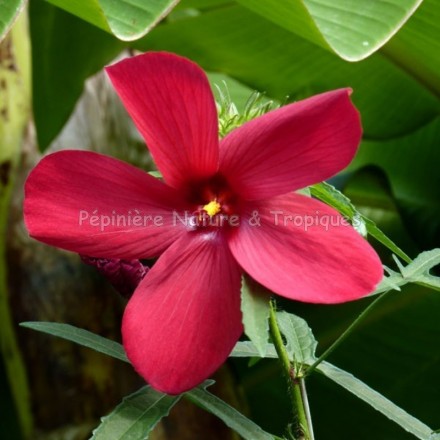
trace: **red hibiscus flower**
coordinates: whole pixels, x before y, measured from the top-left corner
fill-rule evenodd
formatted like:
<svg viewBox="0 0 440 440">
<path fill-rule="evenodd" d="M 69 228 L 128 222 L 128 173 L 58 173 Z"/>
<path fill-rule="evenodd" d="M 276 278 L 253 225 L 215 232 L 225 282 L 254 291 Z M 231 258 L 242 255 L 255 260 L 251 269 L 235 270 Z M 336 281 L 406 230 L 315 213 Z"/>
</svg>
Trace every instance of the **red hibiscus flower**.
<svg viewBox="0 0 440 440">
<path fill-rule="evenodd" d="M 372 291 L 382 276 L 382 266 L 374 250 L 335 210 L 316 200 L 292 192 L 333 176 L 349 164 L 356 152 L 361 136 L 359 115 L 349 99 L 349 89 L 332 91 L 277 109 L 236 129 L 219 142 L 216 106 L 204 71 L 188 60 L 169 53 L 148 53 L 119 62 L 107 69 L 111 81 L 146 142 L 164 181 L 154 178 L 145 172 L 113 158 L 85 151 L 63 151 L 45 157 L 30 174 L 25 187 L 25 221 L 31 236 L 45 243 L 81 254 L 102 258 L 138 259 L 159 257 L 127 303 L 122 325 L 123 343 L 128 356 L 137 371 L 156 389 L 173 394 L 189 390 L 212 374 L 226 359 L 242 332 L 240 301 L 241 275 L 245 272 L 272 291 L 287 298 L 314 303 L 338 303 L 357 299 Z"/>
</svg>

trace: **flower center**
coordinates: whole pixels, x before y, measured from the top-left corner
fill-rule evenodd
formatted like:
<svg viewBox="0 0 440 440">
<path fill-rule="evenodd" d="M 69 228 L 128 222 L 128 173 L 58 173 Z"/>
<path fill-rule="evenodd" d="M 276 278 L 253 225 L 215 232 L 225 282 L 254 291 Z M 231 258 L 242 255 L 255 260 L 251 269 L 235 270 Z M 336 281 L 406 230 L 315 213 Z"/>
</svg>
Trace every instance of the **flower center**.
<svg viewBox="0 0 440 440">
<path fill-rule="evenodd" d="M 229 186 L 227 181 L 221 175 L 217 175 L 205 181 L 195 182 L 188 187 L 188 200 L 194 208 L 191 214 L 191 228 L 200 229 L 205 231 L 220 228 L 238 226 L 239 220 L 239 216 L 237 209 L 238 198 Z"/>
<path fill-rule="evenodd" d="M 204 205 L 202 209 L 211 217 L 212 217 L 221 212 L 221 205 L 217 200 L 213 200 L 208 203 Z"/>
</svg>

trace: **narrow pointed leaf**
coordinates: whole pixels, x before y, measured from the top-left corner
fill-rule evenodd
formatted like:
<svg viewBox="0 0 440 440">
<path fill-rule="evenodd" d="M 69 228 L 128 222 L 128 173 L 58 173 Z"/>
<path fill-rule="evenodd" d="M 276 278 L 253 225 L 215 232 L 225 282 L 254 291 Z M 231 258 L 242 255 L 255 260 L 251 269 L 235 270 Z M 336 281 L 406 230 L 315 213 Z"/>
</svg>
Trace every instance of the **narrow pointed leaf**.
<svg viewBox="0 0 440 440">
<path fill-rule="evenodd" d="M 322 47 L 335 53 L 346 61 L 360 61 L 375 52 L 389 40 L 404 24 L 422 2 L 422 0 L 305 0 L 298 1 L 293 0 L 238 0 L 241 4 L 290 31 L 295 33 Z"/>
<path fill-rule="evenodd" d="M 128 360 L 121 344 L 98 335 L 86 330 L 78 328 L 68 324 L 51 322 L 24 322 L 20 324 L 23 327 L 38 331 L 62 338 L 94 350 L 128 363 Z"/>
<path fill-rule="evenodd" d="M 390 239 L 378 228 L 374 222 L 364 216 L 358 211 L 347 197 L 331 185 L 325 182 L 323 182 L 310 187 L 312 195 L 317 198 L 335 208 L 343 215 L 352 221 L 353 226 L 359 228 L 366 228 L 368 233 L 402 259 L 409 263 L 412 260 Z"/>
<path fill-rule="evenodd" d="M 53 4 L 65 10 L 102 29 L 112 33 L 118 38 L 124 41 L 130 41 L 138 39 L 144 35 L 172 10 L 179 0 L 134 1 L 130 0 L 122 0 L 118 1 L 110 0 L 89 0 L 86 2 L 82 1 L 62 0 L 48 0 Z"/>
<path fill-rule="evenodd" d="M 399 425 L 404 429 L 418 438 L 424 440 L 428 440 L 432 433 L 432 429 L 416 418 L 412 416 L 379 393 L 349 373 L 329 363 L 324 361 L 316 368 L 323 374 L 353 394 L 367 403 L 387 417 Z"/>
<path fill-rule="evenodd" d="M 436 437 L 431 437 L 432 429 L 416 418 L 412 416 L 385 397 L 349 373 L 325 361 L 317 366 L 317 370 L 371 406 L 407 431 L 414 435 L 420 439 L 429 440 L 436 439 Z M 253 345 L 249 342 L 238 342 L 231 354 L 231 357 L 258 357 L 259 353 Z M 275 358 L 276 354 L 274 346 L 271 343 L 266 350 L 266 357 Z"/>
<path fill-rule="evenodd" d="M 94 431 L 91 440 L 143 440 L 148 439 L 150 433 L 161 419 L 169 414 L 172 407 L 177 403 L 181 396 L 170 396 L 156 391 L 147 385 L 136 392 L 124 398 L 122 402 L 107 416 L 102 418 L 102 422 Z"/>
<path fill-rule="evenodd" d="M 269 295 L 262 287 L 248 277 L 244 277 L 242 282 L 241 299 L 241 308 L 243 315 L 243 322 L 246 335 L 247 335 L 259 352 L 262 357 L 264 357 L 268 341 L 269 326 L 268 321 L 270 309 L 269 306 Z"/>
<path fill-rule="evenodd" d="M 219 418 L 229 427 L 238 433 L 244 440 L 273 440 L 274 436 L 264 431 L 257 425 L 224 401 L 207 391 L 203 386 L 203 385 L 184 394 L 191 400 L 191 401 Z"/>
</svg>

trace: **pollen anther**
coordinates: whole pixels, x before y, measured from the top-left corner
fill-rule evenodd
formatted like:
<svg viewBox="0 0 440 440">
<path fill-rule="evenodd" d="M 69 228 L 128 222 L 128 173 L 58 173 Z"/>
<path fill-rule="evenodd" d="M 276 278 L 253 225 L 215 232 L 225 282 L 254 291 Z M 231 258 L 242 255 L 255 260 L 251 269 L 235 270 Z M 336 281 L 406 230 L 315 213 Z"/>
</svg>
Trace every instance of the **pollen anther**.
<svg viewBox="0 0 440 440">
<path fill-rule="evenodd" d="M 204 205 L 202 209 L 211 217 L 212 217 L 217 214 L 221 211 L 221 205 L 218 201 L 214 200 L 208 203 L 209 204 Z"/>
</svg>

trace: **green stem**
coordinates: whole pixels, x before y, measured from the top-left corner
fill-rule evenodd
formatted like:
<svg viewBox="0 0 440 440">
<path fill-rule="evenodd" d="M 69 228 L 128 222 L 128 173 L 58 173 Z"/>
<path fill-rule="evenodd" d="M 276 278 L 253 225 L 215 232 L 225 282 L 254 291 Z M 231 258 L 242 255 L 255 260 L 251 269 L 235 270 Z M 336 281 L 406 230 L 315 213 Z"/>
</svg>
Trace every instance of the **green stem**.
<svg viewBox="0 0 440 440">
<path fill-rule="evenodd" d="M 281 334 L 276 317 L 276 306 L 274 301 L 270 301 L 270 308 L 269 323 L 271 336 L 285 375 L 288 382 L 289 394 L 295 419 L 297 420 L 298 430 L 300 433 L 297 437 L 298 440 L 314 440 L 309 408 L 306 394 L 305 393 L 305 387 L 303 383 L 303 378 L 297 377 L 294 365 L 290 362 Z"/>
<path fill-rule="evenodd" d="M 378 296 L 371 302 L 350 325 L 339 337 L 312 365 L 306 370 L 305 374 L 309 375 L 316 369 L 318 365 L 326 359 L 338 348 L 360 323 L 369 313 L 386 295 L 390 290 L 389 290 Z"/>
<path fill-rule="evenodd" d="M 305 378 L 301 377 L 299 380 L 302 397 L 304 405 L 305 414 L 309 431 L 310 436 L 310 440 L 314 440 L 314 435 L 313 426 L 312 422 L 310 409 L 308 399 L 305 382 Z"/>
</svg>

